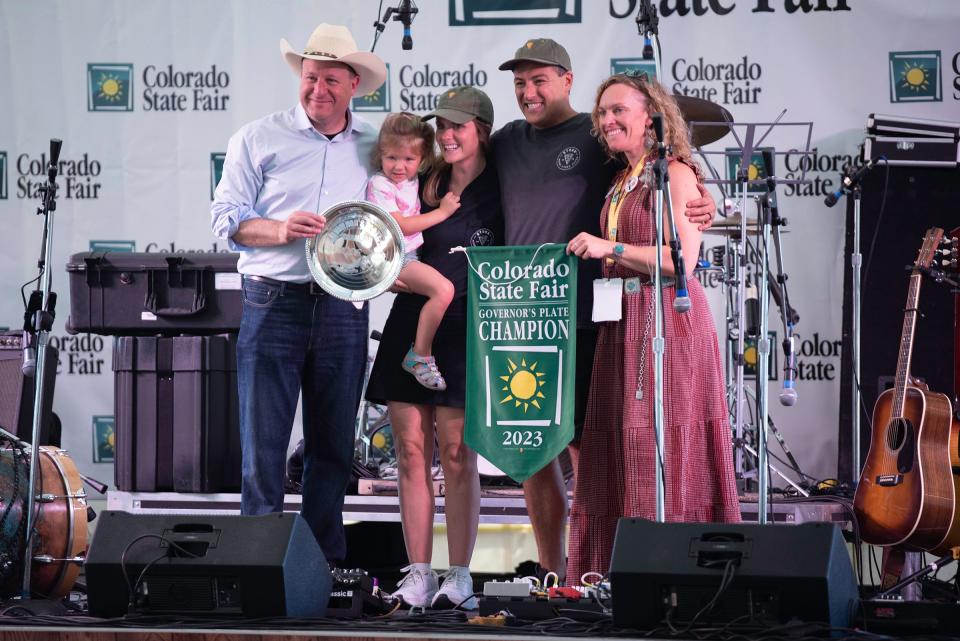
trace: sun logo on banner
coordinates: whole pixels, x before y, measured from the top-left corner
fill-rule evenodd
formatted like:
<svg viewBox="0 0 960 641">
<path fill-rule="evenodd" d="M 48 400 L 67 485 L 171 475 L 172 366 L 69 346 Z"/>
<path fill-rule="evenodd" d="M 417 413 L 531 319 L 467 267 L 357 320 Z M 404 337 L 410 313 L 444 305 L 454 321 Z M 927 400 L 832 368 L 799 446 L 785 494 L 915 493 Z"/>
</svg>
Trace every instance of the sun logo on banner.
<svg viewBox="0 0 960 641">
<path fill-rule="evenodd" d="M 907 102 L 930 101 L 938 102 L 942 100 L 941 71 L 941 51 L 889 52 L 889 79 L 891 95 L 891 102 Z"/>
<path fill-rule="evenodd" d="M 747 170 L 747 179 L 753 183 L 747 185 L 747 194 L 766 193 L 766 188 L 764 184 L 756 181 L 765 180 L 771 173 L 770 169 L 765 167 L 762 153 L 765 149 L 772 152 L 773 148 L 758 148 L 751 157 Z M 736 181 L 740 166 L 741 154 L 740 150 L 736 148 L 726 148 L 726 158 L 727 179 L 732 189 L 736 187 Z"/>
<path fill-rule="evenodd" d="M 114 74 L 100 74 L 100 78 L 98 82 L 98 92 L 97 97 L 105 100 L 109 102 L 117 102 L 122 99 L 124 90 L 123 84 L 120 78 Z"/>
<path fill-rule="evenodd" d="M 930 70 L 915 63 L 905 62 L 903 66 L 904 67 L 900 74 L 901 82 L 901 87 L 911 89 L 917 93 L 928 90 L 930 86 L 930 81 L 929 76 Z"/>
<path fill-rule="evenodd" d="M 514 400 L 515 407 L 522 407 L 525 414 L 532 404 L 537 410 L 542 409 L 538 399 L 546 399 L 540 388 L 545 386 L 544 373 L 536 371 L 538 363 L 534 362 L 528 366 L 525 359 L 521 359 L 521 363 L 518 367 L 512 360 L 507 358 L 508 374 L 498 377 L 506 383 L 501 389 L 507 394 L 499 403 L 503 404 Z"/>
<path fill-rule="evenodd" d="M 124 63 L 92 63 L 87 65 L 87 89 L 88 111 L 133 111 L 133 65 Z"/>
</svg>

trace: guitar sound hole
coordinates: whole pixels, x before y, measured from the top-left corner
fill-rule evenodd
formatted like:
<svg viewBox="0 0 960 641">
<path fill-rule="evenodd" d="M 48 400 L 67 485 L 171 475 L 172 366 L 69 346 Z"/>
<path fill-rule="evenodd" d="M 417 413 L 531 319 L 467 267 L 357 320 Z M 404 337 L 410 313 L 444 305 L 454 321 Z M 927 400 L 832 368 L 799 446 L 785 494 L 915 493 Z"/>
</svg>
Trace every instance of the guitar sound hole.
<svg viewBox="0 0 960 641">
<path fill-rule="evenodd" d="M 908 427 L 905 420 L 901 418 L 892 420 L 887 426 L 886 435 L 886 442 L 889 449 L 896 451 L 902 446 L 906 438 Z"/>
</svg>

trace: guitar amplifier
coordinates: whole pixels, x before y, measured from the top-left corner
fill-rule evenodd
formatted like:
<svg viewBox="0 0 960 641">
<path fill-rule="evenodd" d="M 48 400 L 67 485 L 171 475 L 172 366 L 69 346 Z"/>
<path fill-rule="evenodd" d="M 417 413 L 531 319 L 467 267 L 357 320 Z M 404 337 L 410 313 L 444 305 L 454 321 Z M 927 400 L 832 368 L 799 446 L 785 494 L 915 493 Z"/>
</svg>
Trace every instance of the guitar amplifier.
<svg viewBox="0 0 960 641">
<path fill-rule="evenodd" d="M 23 331 L 0 333 L 0 426 L 21 440 L 28 442 L 32 441 L 33 410 L 35 395 L 35 378 L 25 376 L 22 371 L 23 359 Z M 54 389 L 59 357 L 57 349 L 48 345 L 44 370 L 44 401 L 41 408 L 42 416 L 40 438 L 40 445 L 50 444 L 50 432 Z"/>
</svg>

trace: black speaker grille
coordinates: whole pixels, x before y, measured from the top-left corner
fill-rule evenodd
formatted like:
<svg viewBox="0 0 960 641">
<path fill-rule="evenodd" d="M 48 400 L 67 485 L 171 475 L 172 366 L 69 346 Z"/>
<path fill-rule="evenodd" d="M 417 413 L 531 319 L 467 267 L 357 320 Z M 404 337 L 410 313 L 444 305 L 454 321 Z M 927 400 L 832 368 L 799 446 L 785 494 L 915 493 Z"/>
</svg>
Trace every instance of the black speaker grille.
<svg viewBox="0 0 960 641">
<path fill-rule="evenodd" d="M 168 612 L 209 612 L 215 610 L 217 606 L 216 591 L 216 581 L 213 577 L 199 576 L 159 576 L 145 580 L 147 597 L 150 610 Z"/>
</svg>

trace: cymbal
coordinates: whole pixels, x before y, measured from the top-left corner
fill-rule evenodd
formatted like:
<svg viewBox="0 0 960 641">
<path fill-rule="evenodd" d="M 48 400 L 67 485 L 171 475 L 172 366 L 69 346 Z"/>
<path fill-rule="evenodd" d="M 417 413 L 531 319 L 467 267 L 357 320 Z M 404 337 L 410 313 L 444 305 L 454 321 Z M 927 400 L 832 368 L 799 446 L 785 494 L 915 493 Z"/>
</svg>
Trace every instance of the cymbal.
<svg viewBox="0 0 960 641">
<path fill-rule="evenodd" d="M 728 121 L 732 122 L 733 118 L 728 110 L 718 104 L 702 99 L 689 96 L 675 94 L 674 97 L 677 102 L 684 120 L 688 122 L 709 122 L 718 124 L 704 125 L 691 125 L 691 143 L 694 147 L 707 145 L 724 137 L 729 131 Z"/>
<path fill-rule="evenodd" d="M 714 219 L 711 228 L 740 229 L 741 225 L 741 216 L 738 214 L 733 214 L 726 217 L 718 217 Z M 753 217 L 748 217 L 746 223 L 748 228 L 758 226 L 758 220 Z"/>
<path fill-rule="evenodd" d="M 725 218 L 715 218 L 710 228 L 706 229 L 702 233 L 706 234 L 727 235 L 735 236 L 739 235 L 741 227 L 741 216 L 736 213 Z M 758 225 L 758 219 L 748 216 L 746 224 L 748 234 L 752 234 L 756 233 Z M 782 229 L 781 233 L 786 234 L 790 231 Z"/>
</svg>

